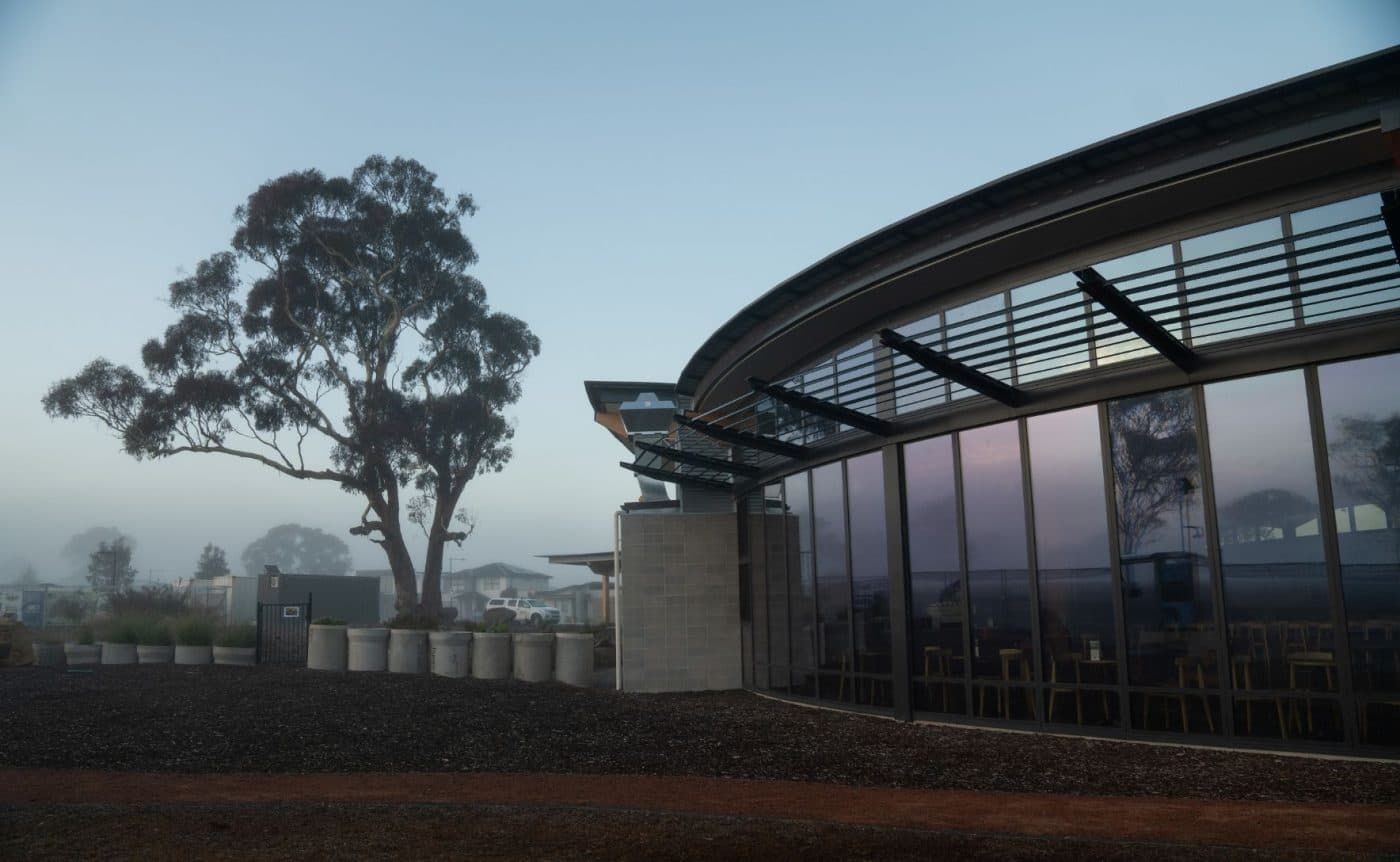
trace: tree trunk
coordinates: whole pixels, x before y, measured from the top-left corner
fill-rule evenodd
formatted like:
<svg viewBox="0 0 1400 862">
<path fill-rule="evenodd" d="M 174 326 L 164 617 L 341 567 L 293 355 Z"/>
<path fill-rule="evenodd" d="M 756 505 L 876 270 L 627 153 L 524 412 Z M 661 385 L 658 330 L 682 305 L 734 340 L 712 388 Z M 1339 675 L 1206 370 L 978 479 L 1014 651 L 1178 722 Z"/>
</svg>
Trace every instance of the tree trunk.
<svg viewBox="0 0 1400 862">
<path fill-rule="evenodd" d="M 422 595 L 422 605 L 425 615 L 435 618 L 439 616 L 442 607 L 441 584 L 440 579 L 444 553 L 444 538 L 437 530 L 429 538 L 425 561 Z"/>
<path fill-rule="evenodd" d="M 392 534 L 386 535 L 383 547 L 387 555 L 394 578 L 396 598 L 395 607 L 399 614 L 412 614 L 417 612 L 419 603 L 415 568 L 410 554 L 400 533 L 396 531 Z"/>
</svg>

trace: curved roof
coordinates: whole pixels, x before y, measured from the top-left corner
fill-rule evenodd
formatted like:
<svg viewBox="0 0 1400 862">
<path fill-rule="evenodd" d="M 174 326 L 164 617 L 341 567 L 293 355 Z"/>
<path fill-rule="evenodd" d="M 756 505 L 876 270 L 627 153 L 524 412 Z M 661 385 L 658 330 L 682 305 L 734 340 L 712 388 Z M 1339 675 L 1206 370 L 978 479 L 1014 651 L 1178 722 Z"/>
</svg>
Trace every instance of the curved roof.
<svg viewBox="0 0 1400 862">
<path fill-rule="evenodd" d="M 895 262 L 908 266 L 910 254 L 927 253 L 926 259 L 949 254 L 960 247 L 1023 228 L 1162 181 L 1165 175 L 1204 171 L 1315 137 L 1377 121 L 1376 106 L 1400 96 L 1400 49 L 1396 47 L 1269 86 L 1133 130 L 1008 175 L 915 214 L 853 242 L 783 282 L 742 309 L 706 340 L 681 372 L 676 389 L 704 400 L 717 370 L 731 364 L 778 327 L 797 325 L 803 311 L 811 312 L 857 290 Z M 1393 118 L 1389 127 L 1400 125 L 1400 118 Z"/>
</svg>

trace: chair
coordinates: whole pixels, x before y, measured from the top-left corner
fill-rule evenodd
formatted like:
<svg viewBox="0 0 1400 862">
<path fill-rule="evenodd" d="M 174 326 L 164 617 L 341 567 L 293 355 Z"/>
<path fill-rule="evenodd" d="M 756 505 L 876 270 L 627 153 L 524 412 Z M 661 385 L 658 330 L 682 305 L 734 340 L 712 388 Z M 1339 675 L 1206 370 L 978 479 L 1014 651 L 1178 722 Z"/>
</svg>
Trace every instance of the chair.
<svg viewBox="0 0 1400 862">
<path fill-rule="evenodd" d="M 927 697 L 931 700 L 931 687 L 934 676 L 940 678 L 939 684 L 940 692 L 940 711 L 947 712 L 949 685 L 948 679 L 951 675 L 951 662 L 954 657 L 949 649 L 938 646 L 925 646 L 924 651 L 924 669 L 923 676 Z"/>
<path fill-rule="evenodd" d="M 1026 683 L 1024 690 L 1028 708 L 1032 717 L 1036 715 L 1034 696 L 1029 685 L 1031 680 L 1030 667 L 1024 650 L 1020 648 L 1003 648 L 998 651 L 1001 665 L 1001 681 L 997 686 L 997 710 L 1003 713 L 1005 720 L 1011 720 L 1011 695 L 1009 683 L 1013 681 L 1013 667 L 1015 668 L 1017 681 Z M 985 716 L 985 702 L 986 686 L 979 688 L 978 699 L 978 713 Z"/>
<path fill-rule="evenodd" d="M 1248 655 L 1237 655 L 1232 657 L 1232 685 L 1234 689 L 1234 700 L 1244 702 L 1246 717 L 1246 730 L 1248 735 L 1253 735 L 1252 706 L 1254 701 L 1272 701 L 1275 705 L 1283 740 L 1288 740 L 1288 723 L 1285 717 L 1281 698 L 1276 695 L 1255 694 L 1252 679 L 1253 658 Z"/>
<path fill-rule="evenodd" d="M 1073 695 L 1075 699 L 1077 724 L 1083 725 L 1083 718 L 1082 695 L 1078 688 L 1064 686 L 1059 678 L 1059 669 L 1062 664 L 1075 667 L 1076 683 L 1078 679 L 1078 671 L 1077 662 L 1082 658 L 1079 654 L 1072 652 L 1057 652 L 1052 655 L 1050 666 L 1050 674 L 1048 694 L 1047 720 L 1054 721 L 1056 698 L 1059 694 Z"/>
</svg>

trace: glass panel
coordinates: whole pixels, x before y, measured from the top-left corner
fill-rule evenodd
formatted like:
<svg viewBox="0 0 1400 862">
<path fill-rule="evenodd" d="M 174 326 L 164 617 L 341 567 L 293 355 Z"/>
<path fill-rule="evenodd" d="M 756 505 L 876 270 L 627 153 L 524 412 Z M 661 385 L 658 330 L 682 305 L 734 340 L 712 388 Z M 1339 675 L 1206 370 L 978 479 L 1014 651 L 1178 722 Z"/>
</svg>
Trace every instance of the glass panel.
<svg viewBox="0 0 1400 862">
<path fill-rule="evenodd" d="M 963 596 L 959 554 L 957 508 L 951 435 L 910 443 L 903 446 L 911 607 L 910 615 L 913 674 L 912 700 L 916 709 L 957 713 L 966 712 L 962 680 L 964 675 Z"/>
<path fill-rule="evenodd" d="M 1319 376 L 1337 521 L 1343 593 L 1353 668 L 1352 677 L 1358 696 L 1357 711 L 1363 743 L 1400 746 L 1400 619 L 1400 353 L 1387 356 L 1319 367 Z"/>
<path fill-rule="evenodd" d="M 1112 465 L 1121 557 L 1121 580 L 1127 642 L 1126 656 L 1130 684 L 1192 687 L 1213 686 L 1217 667 L 1211 575 L 1205 545 L 1196 416 L 1190 390 L 1181 389 L 1118 400 L 1109 404 Z M 1196 700 L 1183 700 L 1191 710 Z"/>
<path fill-rule="evenodd" d="M 972 669 L 975 678 L 998 682 L 977 689 L 977 714 L 1007 718 L 1034 718 L 1034 709 L 1030 687 L 1033 655 L 1023 487 L 1018 425 L 1013 421 L 965 432 L 959 434 L 973 646 Z"/>
<path fill-rule="evenodd" d="M 1380 215 L 1381 199 L 1373 194 L 1291 214 L 1291 220 L 1301 291 L 1322 291 L 1304 298 L 1304 316 L 1307 324 L 1400 308 L 1400 269 Z M 1310 232 L 1362 220 L 1366 222 L 1315 236 L 1306 236 Z"/>
<path fill-rule="evenodd" d="M 1145 250 L 1097 264 L 1093 268 L 1177 337 L 1181 338 L 1180 307 L 1172 247 L 1168 245 Z M 1100 309 L 1093 316 L 1095 331 L 1095 359 L 1099 365 L 1159 355 L 1156 350 L 1131 332 L 1110 313 Z"/>
<path fill-rule="evenodd" d="M 896 389 L 895 398 L 895 413 L 905 413 L 930 407 L 944 402 L 946 393 L 946 384 L 943 380 L 897 352 L 893 357 Z M 940 315 L 935 313 L 923 319 L 896 327 L 897 331 L 933 349 L 942 351 L 944 347 L 942 336 Z"/>
<path fill-rule="evenodd" d="M 841 352 L 836 359 L 838 390 L 836 400 L 844 406 L 873 415 L 876 409 L 876 400 L 872 342 L 866 341 L 852 346 Z M 850 428 L 843 425 L 842 430 Z"/>
<path fill-rule="evenodd" d="M 805 394 L 825 400 L 833 400 L 836 392 L 835 371 L 835 359 L 829 359 L 803 374 L 802 390 Z M 801 422 L 804 429 L 803 441 L 810 443 L 835 433 L 837 426 L 833 420 L 801 411 Z"/>
<path fill-rule="evenodd" d="M 1077 685 L 1112 685 L 1119 682 L 1102 454 L 1097 408 L 1092 406 L 1029 418 L 1027 425 L 1030 452 L 1037 555 L 1043 673 L 1047 683 L 1047 720 L 1101 725 L 1117 723 L 1116 698 L 1109 693 L 1082 694 Z"/>
<path fill-rule="evenodd" d="M 764 540 L 767 559 L 767 629 L 768 663 L 770 667 L 770 684 L 772 688 L 786 691 L 788 684 L 789 650 L 788 587 L 788 546 L 797 546 L 797 524 L 795 515 L 786 509 L 782 497 L 782 485 L 774 483 L 765 487 L 764 492 L 766 510 Z"/>
<path fill-rule="evenodd" d="M 1192 344 L 1198 345 L 1291 327 L 1294 322 L 1290 286 L 1284 260 L 1269 260 L 1283 254 L 1281 219 L 1272 218 L 1185 240 L 1181 243 L 1188 296 Z M 1260 243 L 1271 243 L 1265 247 L 1247 251 L 1236 250 Z M 1219 259 L 1203 259 L 1223 254 Z"/>
<path fill-rule="evenodd" d="M 1085 299 L 1073 274 L 1065 274 L 1014 289 L 1011 293 L 1013 329 L 1015 343 L 1018 384 L 1084 370 L 1090 366 L 1085 327 Z"/>
<path fill-rule="evenodd" d="M 814 469 L 811 473 L 817 568 L 817 656 L 819 669 L 840 672 L 841 686 L 823 687 L 821 696 L 827 698 L 850 699 L 851 689 L 848 678 L 853 669 L 850 617 L 850 584 L 847 567 L 847 545 L 842 464 L 838 462 Z"/>
<path fill-rule="evenodd" d="M 742 517 L 744 521 L 744 528 L 741 535 L 744 542 L 741 555 L 747 579 L 749 619 L 748 624 L 749 633 L 747 663 L 751 671 L 751 679 L 754 687 L 761 690 L 767 688 L 768 648 L 767 625 L 767 596 L 768 590 L 766 568 L 768 557 L 765 530 L 767 520 L 765 499 L 761 492 L 753 492 L 743 498 Z"/>
<path fill-rule="evenodd" d="M 808 473 L 801 473 L 784 479 L 784 494 L 787 505 L 796 523 L 796 542 L 788 542 L 788 564 L 791 637 L 790 648 L 793 694 L 815 696 L 815 640 L 816 620 L 815 597 L 816 593 L 811 510 Z"/>
<path fill-rule="evenodd" d="M 847 460 L 847 491 L 849 510 L 853 608 L 857 672 L 864 674 L 878 674 L 886 678 L 878 684 L 870 679 L 857 685 L 864 688 L 858 695 L 873 705 L 890 705 L 891 642 L 888 555 L 886 543 L 883 470 L 883 456 L 879 451 Z"/>
<path fill-rule="evenodd" d="M 1005 382 L 1011 382 L 1011 368 L 1005 294 L 997 294 L 945 311 L 947 350 L 952 358 Z M 955 384 L 952 388 L 952 398 L 968 397 L 972 392 Z"/>
<path fill-rule="evenodd" d="M 1236 691 L 1236 731 L 1244 735 L 1283 738 L 1305 737 L 1341 740 L 1343 730 L 1337 710 L 1317 710 L 1311 702 L 1318 693 L 1336 692 L 1335 653 L 1323 542 L 1318 530 L 1317 485 L 1303 371 L 1292 371 L 1207 385 L 1205 391 L 1222 566 L 1222 581 L 1230 649 L 1230 681 Z M 1260 691 L 1311 691 L 1306 698 L 1291 699 Z"/>
</svg>

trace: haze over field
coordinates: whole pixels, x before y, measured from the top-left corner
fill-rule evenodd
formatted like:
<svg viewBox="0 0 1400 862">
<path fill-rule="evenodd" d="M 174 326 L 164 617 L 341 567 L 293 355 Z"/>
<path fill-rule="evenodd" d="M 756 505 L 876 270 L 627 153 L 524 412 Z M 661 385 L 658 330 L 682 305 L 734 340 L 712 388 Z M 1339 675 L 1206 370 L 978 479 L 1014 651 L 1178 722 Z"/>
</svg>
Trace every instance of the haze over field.
<svg viewBox="0 0 1400 862">
<path fill-rule="evenodd" d="M 139 366 L 141 345 L 176 319 L 163 302 L 168 284 L 229 243 L 232 210 L 264 180 L 308 167 L 343 175 L 373 152 L 419 159 L 449 192 L 471 192 L 481 211 L 466 225 L 493 308 L 525 319 L 544 345 L 525 377 L 512 463 L 468 486 L 464 502 L 478 526 L 447 569 L 499 560 L 554 573 L 558 583 L 587 580 L 581 569 L 547 566 L 534 555 L 611 548 L 613 510 L 639 493 L 614 439 L 592 423 L 583 379 L 673 380 L 704 338 L 750 300 L 839 247 L 890 222 L 1009 172 L 1157 119 L 1400 42 L 1400 6 L 1391 2 L 1190 2 L 1138 8 L 1099 4 L 1027 4 L 985 13 L 933 4 L 709 4 L 699 7 L 607 2 L 583 5 L 295 3 L 184 4 L 0 1 L 0 362 L 0 472 L 6 497 L 0 524 L 0 583 L 29 561 L 46 581 L 70 577 L 59 551 L 73 533 L 111 525 L 136 538 L 140 580 L 189 576 L 205 543 L 222 545 L 231 560 L 271 526 L 295 521 L 345 538 L 358 568 L 385 568 L 380 549 L 348 534 L 364 504 L 335 488 L 210 455 L 137 463 L 95 423 L 49 420 L 39 406 L 47 387 L 97 356 Z"/>
</svg>

